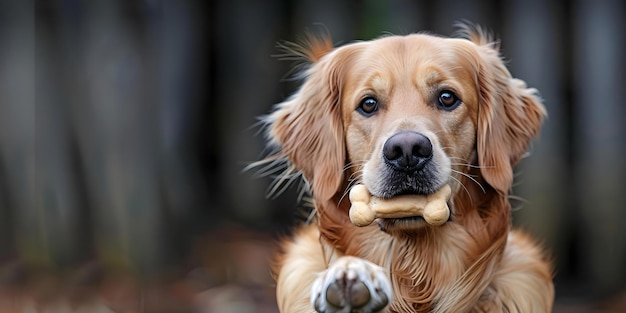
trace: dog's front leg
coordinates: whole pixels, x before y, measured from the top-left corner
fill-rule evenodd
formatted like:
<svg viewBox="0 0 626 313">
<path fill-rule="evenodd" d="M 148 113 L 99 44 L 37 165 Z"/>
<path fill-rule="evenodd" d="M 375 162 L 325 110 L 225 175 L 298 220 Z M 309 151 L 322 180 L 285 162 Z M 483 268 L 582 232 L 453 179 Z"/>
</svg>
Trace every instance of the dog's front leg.
<svg viewBox="0 0 626 313">
<path fill-rule="evenodd" d="M 353 312 L 368 313 L 383 312 L 392 299 L 392 289 L 388 276 L 383 268 L 363 259 L 347 256 L 339 256 L 332 259 L 329 265 L 324 257 L 319 239 L 319 233 L 315 226 L 307 226 L 299 231 L 292 240 L 284 246 L 285 253 L 280 259 L 277 281 L 277 300 L 281 312 L 296 313 L 311 312 L 330 313 Z"/>
</svg>

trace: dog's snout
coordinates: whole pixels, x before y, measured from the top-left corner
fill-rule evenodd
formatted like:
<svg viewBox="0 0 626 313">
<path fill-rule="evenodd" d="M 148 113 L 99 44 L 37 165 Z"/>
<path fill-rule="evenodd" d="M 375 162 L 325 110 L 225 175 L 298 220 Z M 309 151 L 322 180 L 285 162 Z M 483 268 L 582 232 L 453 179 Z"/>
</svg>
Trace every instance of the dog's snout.
<svg viewBox="0 0 626 313">
<path fill-rule="evenodd" d="M 399 170 L 410 171 L 415 171 L 421 169 L 425 165 L 428 160 L 432 158 L 433 152 L 432 145 L 429 139 L 422 134 L 411 131 L 401 131 L 388 138 L 383 147 L 383 157 L 386 163 Z"/>
</svg>

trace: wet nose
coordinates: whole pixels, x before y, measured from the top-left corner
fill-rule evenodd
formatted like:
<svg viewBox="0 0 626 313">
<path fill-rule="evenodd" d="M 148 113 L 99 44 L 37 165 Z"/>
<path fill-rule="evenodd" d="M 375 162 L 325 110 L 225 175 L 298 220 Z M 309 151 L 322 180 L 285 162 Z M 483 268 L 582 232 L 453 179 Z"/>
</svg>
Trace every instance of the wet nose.
<svg viewBox="0 0 626 313">
<path fill-rule="evenodd" d="M 422 134 L 412 131 L 401 131 L 388 138 L 383 147 L 383 157 L 386 163 L 395 169 L 405 171 L 417 171 L 424 167 L 427 161 L 431 159 L 433 154 L 432 145 L 429 139 Z"/>
</svg>

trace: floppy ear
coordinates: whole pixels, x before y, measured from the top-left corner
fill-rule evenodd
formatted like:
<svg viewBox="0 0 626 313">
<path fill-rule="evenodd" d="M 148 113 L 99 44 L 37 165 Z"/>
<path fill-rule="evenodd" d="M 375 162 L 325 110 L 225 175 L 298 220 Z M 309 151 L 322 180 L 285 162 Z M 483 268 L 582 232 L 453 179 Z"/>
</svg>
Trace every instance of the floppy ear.
<svg viewBox="0 0 626 313">
<path fill-rule="evenodd" d="M 270 140 L 280 148 L 280 157 L 285 157 L 295 166 L 295 170 L 301 172 L 310 185 L 313 196 L 319 200 L 328 200 L 337 192 L 343 181 L 343 173 L 346 157 L 341 107 L 341 101 L 343 78 L 343 72 L 348 65 L 352 49 L 350 45 L 327 52 L 333 48 L 330 39 L 308 43 L 314 46 L 307 51 L 296 53 L 308 56 L 313 62 L 305 74 L 304 82 L 297 93 L 288 100 L 277 105 L 276 110 L 267 118 Z"/>
<path fill-rule="evenodd" d="M 479 44 L 478 48 L 480 57 L 478 72 L 479 103 L 477 145 L 478 160 L 483 178 L 501 194 L 507 194 L 512 185 L 513 179 L 513 168 L 527 150 L 532 139 L 537 135 L 546 112 L 537 95 L 535 89 L 527 88 L 524 81 L 512 78 L 500 57 L 497 47 L 492 43 L 487 43 L 487 37 L 472 40 Z"/>
</svg>

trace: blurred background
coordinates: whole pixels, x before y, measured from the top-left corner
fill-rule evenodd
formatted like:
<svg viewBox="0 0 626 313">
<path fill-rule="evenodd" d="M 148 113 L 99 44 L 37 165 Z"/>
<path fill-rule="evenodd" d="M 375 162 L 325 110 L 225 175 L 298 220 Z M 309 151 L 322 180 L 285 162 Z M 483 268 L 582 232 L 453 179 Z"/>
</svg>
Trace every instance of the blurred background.
<svg viewBox="0 0 626 313">
<path fill-rule="evenodd" d="M 503 52 L 512 74 L 540 90 L 549 114 L 541 135 L 519 167 L 515 192 L 523 201 L 515 201 L 514 224 L 540 239 L 555 260 L 556 312 L 626 312 L 626 130 L 625 1 L 618 0 L 543 1 L 539 0 L 344 1 L 324 0 L 209 1 L 171 0 L 57 0 L 40 1 L 0 0 L 0 313 L 9 312 L 277 312 L 269 263 L 277 241 L 304 215 L 295 186 L 274 200 L 265 198 L 270 178 L 258 178 L 242 169 L 262 155 L 264 141 L 255 125 L 257 118 L 298 88 L 295 82 L 285 81 L 292 63 L 277 60 L 277 41 L 296 41 L 308 29 L 327 28 L 338 45 L 377 37 L 384 33 L 406 34 L 420 30 L 450 36 L 455 22 L 465 19 L 483 25 L 501 39 Z"/>
</svg>

